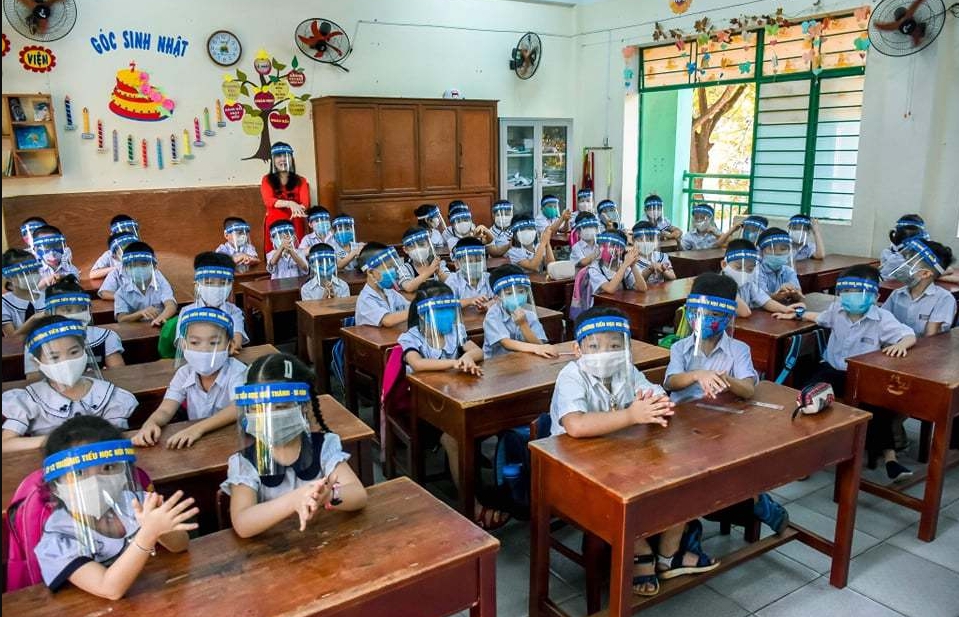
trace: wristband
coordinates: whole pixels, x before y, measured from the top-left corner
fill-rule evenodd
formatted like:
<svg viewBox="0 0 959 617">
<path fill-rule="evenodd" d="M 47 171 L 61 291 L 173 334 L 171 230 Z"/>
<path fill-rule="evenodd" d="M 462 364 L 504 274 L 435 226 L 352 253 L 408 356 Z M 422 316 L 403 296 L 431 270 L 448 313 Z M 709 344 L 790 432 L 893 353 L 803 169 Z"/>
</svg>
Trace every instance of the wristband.
<svg viewBox="0 0 959 617">
<path fill-rule="evenodd" d="M 132 540 L 132 544 L 137 548 L 142 551 L 149 554 L 151 556 L 156 556 L 156 550 L 155 546 L 150 549 L 145 548 L 139 545 L 135 538 Z"/>
<path fill-rule="evenodd" d="M 797 307 L 795 310 L 795 319 L 798 320 L 802 320 L 804 315 L 806 311 L 806 309 L 802 307 Z"/>
</svg>

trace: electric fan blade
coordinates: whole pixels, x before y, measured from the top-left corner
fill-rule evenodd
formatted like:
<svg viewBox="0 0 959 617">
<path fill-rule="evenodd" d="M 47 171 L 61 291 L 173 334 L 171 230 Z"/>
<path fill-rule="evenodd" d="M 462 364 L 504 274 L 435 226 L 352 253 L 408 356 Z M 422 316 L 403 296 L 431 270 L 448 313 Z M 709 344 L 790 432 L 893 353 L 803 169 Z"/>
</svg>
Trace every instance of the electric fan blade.
<svg viewBox="0 0 959 617">
<path fill-rule="evenodd" d="M 316 21 L 311 22 L 311 28 L 312 36 L 314 37 L 318 37 L 321 35 L 319 29 L 319 27 Z"/>
<path fill-rule="evenodd" d="M 901 23 L 906 20 L 912 18 L 914 14 L 921 4 L 923 4 L 924 0 L 914 0 L 911 5 L 907 8 L 906 13 L 898 20 L 900 24 Z"/>
<path fill-rule="evenodd" d="M 918 24 L 913 30 L 910 34 L 914 46 L 919 46 L 924 38 L 925 30 L 925 24 Z"/>
<path fill-rule="evenodd" d="M 893 31 L 898 30 L 899 26 L 899 22 L 873 22 L 873 25 L 876 29 L 884 31 Z"/>
<path fill-rule="evenodd" d="M 336 52 L 337 54 L 342 55 L 342 51 L 337 47 L 329 43 L 327 43 L 327 47 L 332 50 Z"/>
</svg>

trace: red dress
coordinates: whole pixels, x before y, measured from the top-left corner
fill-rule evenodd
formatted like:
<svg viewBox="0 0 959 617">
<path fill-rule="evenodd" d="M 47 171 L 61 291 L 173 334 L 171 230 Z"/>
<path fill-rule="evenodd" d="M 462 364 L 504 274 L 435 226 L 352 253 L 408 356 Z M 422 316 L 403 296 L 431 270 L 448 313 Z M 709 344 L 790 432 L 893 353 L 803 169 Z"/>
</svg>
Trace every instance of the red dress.
<svg viewBox="0 0 959 617">
<path fill-rule="evenodd" d="M 308 181 L 300 175 L 298 185 L 291 190 L 283 188 L 275 192 L 269 180 L 269 175 L 265 175 L 261 182 L 261 194 L 266 211 L 264 219 L 264 253 L 268 252 L 269 247 L 272 247 L 272 242 L 268 242 L 270 237 L 269 230 L 271 224 L 279 220 L 291 220 L 294 225 L 298 244 L 300 239 L 305 236 L 305 218 L 291 218 L 291 209 L 274 207 L 277 200 L 287 200 L 296 202 L 306 208 L 310 207 L 310 193 Z"/>
</svg>

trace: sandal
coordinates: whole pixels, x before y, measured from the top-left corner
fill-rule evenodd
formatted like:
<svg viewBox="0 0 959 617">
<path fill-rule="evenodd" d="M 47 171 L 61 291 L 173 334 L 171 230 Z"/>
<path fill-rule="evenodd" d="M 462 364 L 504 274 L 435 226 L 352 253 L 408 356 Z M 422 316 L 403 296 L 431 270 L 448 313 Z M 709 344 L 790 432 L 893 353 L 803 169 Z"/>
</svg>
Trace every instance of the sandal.
<svg viewBox="0 0 959 617">
<path fill-rule="evenodd" d="M 511 518 L 509 513 L 484 506 L 480 506 L 480 511 L 473 522 L 483 530 L 489 532 L 499 529 L 508 523 Z"/>
<path fill-rule="evenodd" d="M 660 592 L 659 579 L 654 568 L 654 573 L 646 575 L 634 575 L 632 579 L 633 591 L 634 594 L 645 597 L 651 597 L 656 595 Z M 653 554 L 648 554 L 644 555 L 635 555 L 633 561 L 634 565 L 650 565 L 655 564 L 656 560 Z M 648 585 L 653 585 L 652 591 L 642 591 Z"/>
<path fill-rule="evenodd" d="M 720 564 L 719 560 L 714 560 L 704 553 L 699 553 L 685 552 L 680 550 L 671 557 L 660 555 L 658 559 L 658 576 L 664 580 L 688 574 L 699 574 L 707 572 L 717 568 Z M 691 554 L 697 556 L 697 561 L 695 565 L 684 565 L 684 558 L 686 554 Z"/>
</svg>

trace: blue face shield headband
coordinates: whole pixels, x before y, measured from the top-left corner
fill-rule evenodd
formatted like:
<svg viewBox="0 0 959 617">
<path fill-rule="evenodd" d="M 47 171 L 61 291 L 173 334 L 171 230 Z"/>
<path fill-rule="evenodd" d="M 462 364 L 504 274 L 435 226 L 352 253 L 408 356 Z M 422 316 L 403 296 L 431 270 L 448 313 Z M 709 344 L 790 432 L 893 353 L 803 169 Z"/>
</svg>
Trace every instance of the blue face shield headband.
<svg viewBox="0 0 959 617">
<path fill-rule="evenodd" d="M 336 272 L 336 260 L 334 251 L 323 251 L 317 251 L 309 254 L 308 259 L 310 267 L 321 274 L 330 276 Z"/>
<path fill-rule="evenodd" d="M 80 471 L 91 467 L 119 463 L 134 463 L 136 459 L 134 447 L 130 440 L 122 439 L 81 445 L 58 452 L 45 458 L 42 464 L 44 482 L 50 483 L 66 474 Z"/>
<path fill-rule="evenodd" d="M 45 309 L 55 313 L 55 309 L 66 306 L 79 306 L 87 310 L 91 305 L 91 298 L 86 294 L 66 293 L 68 294 L 59 294 L 45 297 Z"/>
<path fill-rule="evenodd" d="M 234 278 L 234 272 L 228 268 L 226 268 L 215 266 L 202 266 L 195 269 L 194 281 L 199 282 L 206 279 L 214 279 L 232 282 Z"/>
<path fill-rule="evenodd" d="M 212 307 L 199 307 L 182 312 L 177 321 L 177 326 L 181 336 L 186 336 L 189 325 L 196 323 L 208 323 L 222 328 L 227 334 L 227 339 L 232 339 L 234 333 L 233 328 L 233 321 L 231 317 L 222 310 Z"/>
<path fill-rule="evenodd" d="M 580 343 L 587 337 L 595 334 L 604 333 L 617 333 L 629 335 L 630 331 L 629 327 L 629 323 L 627 319 L 615 316 L 602 316 L 585 320 L 576 328 L 575 337 L 577 342 Z"/>
<path fill-rule="evenodd" d="M 225 233 L 229 234 L 236 233 L 250 233 L 250 226 L 244 223 L 233 223 L 225 228 Z"/>
<path fill-rule="evenodd" d="M 25 343 L 25 347 L 30 354 L 37 356 L 37 353 L 41 346 L 54 340 L 66 337 L 75 337 L 85 344 L 86 336 L 86 327 L 82 323 L 72 320 L 66 320 L 45 326 L 34 331 L 30 338 Z"/>
<path fill-rule="evenodd" d="M 38 261 L 32 259 L 20 262 L 7 266 L 2 269 L 2 275 L 4 278 L 11 279 L 19 276 L 39 272 L 41 265 Z"/>
</svg>

